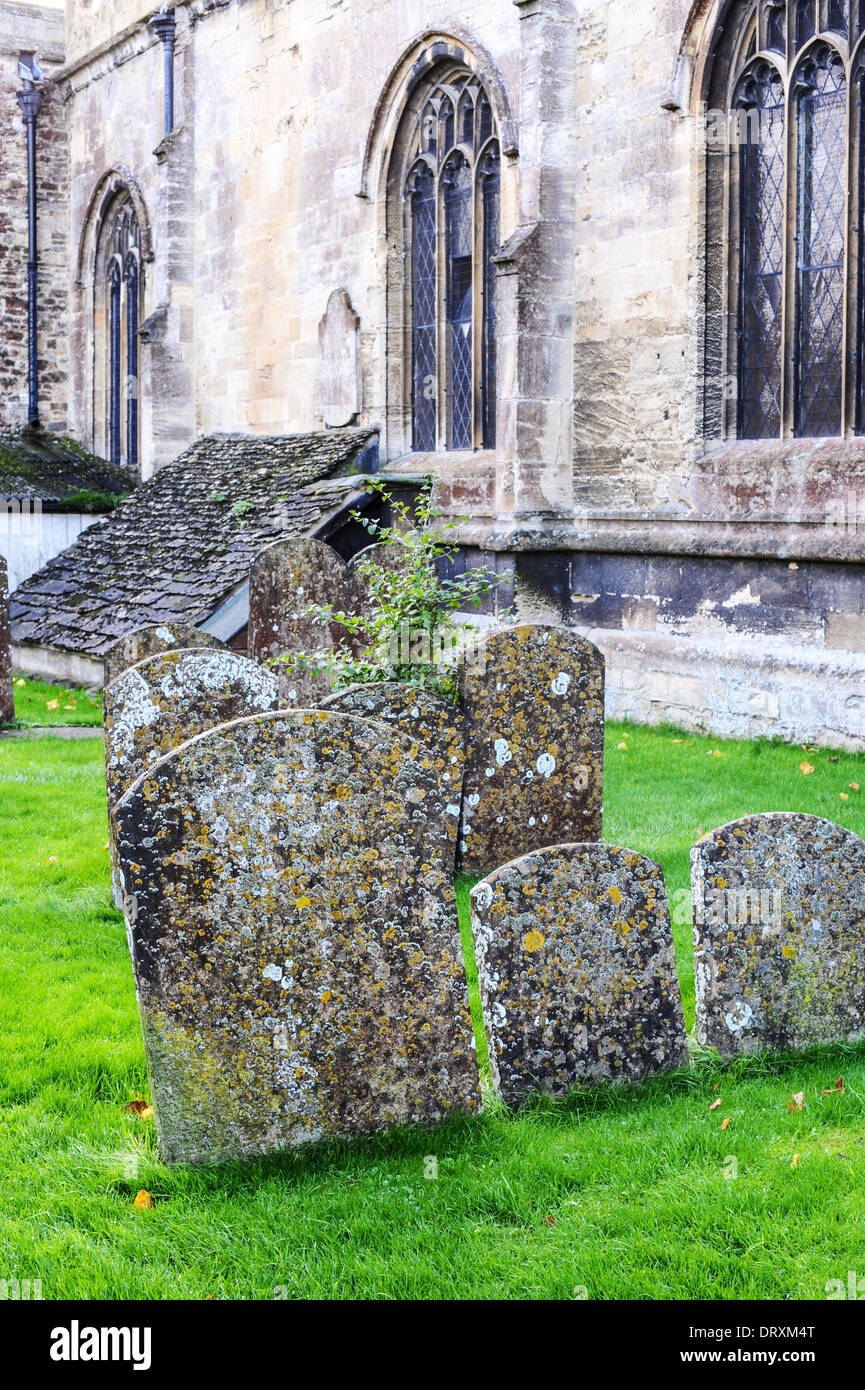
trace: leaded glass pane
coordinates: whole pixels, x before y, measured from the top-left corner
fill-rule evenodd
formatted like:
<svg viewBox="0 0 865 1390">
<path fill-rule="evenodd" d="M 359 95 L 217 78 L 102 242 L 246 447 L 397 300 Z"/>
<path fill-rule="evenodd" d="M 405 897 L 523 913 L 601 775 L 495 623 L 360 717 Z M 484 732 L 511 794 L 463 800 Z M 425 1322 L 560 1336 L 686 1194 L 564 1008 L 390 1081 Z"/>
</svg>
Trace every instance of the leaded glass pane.
<svg viewBox="0 0 865 1390">
<path fill-rule="evenodd" d="M 766 47 L 784 53 L 786 44 L 786 0 L 769 0 L 766 6 Z"/>
<path fill-rule="evenodd" d="M 495 291 L 496 271 L 493 259 L 499 248 L 500 174 L 498 148 L 492 147 L 484 157 L 480 173 L 483 227 L 483 345 L 482 412 L 483 448 L 494 448 L 496 438 L 496 391 L 497 369 L 496 335 L 497 321 Z"/>
<path fill-rule="evenodd" d="M 815 5 L 814 0 L 796 0 L 795 8 L 796 12 L 795 33 L 797 47 L 800 47 L 815 34 Z"/>
<path fill-rule="evenodd" d="M 470 449 L 473 444 L 472 430 L 473 414 L 472 331 L 473 326 L 472 179 L 468 164 L 460 155 L 450 161 L 443 175 L 444 198 L 448 357 L 449 449 Z"/>
<path fill-rule="evenodd" d="M 740 189 L 741 253 L 738 374 L 739 437 L 753 439 L 778 437 L 780 430 L 782 354 L 781 350 L 784 200 L 784 93 L 780 76 L 770 64 L 763 62 L 750 72 L 736 90 L 739 109 L 753 114 L 746 118 L 747 136 L 740 148 Z"/>
<path fill-rule="evenodd" d="M 139 346 L 138 342 L 139 310 L 138 264 L 134 256 L 130 256 L 127 261 L 126 278 L 127 300 L 126 304 L 127 320 L 126 328 L 127 336 L 127 464 L 131 467 L 137 467 L 138 462 L 139 376 Z"/>
<path fill-rule="evenodd" d="M 826 28 L 845 34 L 847 30 L 846 9 L 846 0 L 826 0 Z"/>
<path fill-rule="evenodd" d="M 121 300 L 121 273 L 116 261 L 111 266 L 109 285 L 109 449 L 110 461 L 114 464 L 121 463 L 121 393 L 122 389 L 121 368 L 122 337 Z"/>
<path fill-rule="evenodd" d="M 435 450 L 437 421 L 436 404 L 436 223 L 435 184 L 431 170 L 423 165 L 413 176 L 411 198 L 412 234 L 412 380 L 413 448 L 416 452 Z"/>
<path fill-rule="evenodd" d="M 492 108 L 481 83 L 460 63 L 444 63 L 419 98 L 405 151 L 405 168 L 410 171 L 404 185 L 411 239 L 410 257 L 412 372 L 412 448 L 424 452 L 443 445 L 449 449 L 471 449 L 481 442 L 490 447 L 495 437 L 496 361 L 494 271 L 492 260 L 499 242 L 499 162 Z"/>
<path fill-rule="evenodd" d="M 797 315 L 796 432 L 802 436 L 839 435 L 842 424 L 842 396 L 844 260 L 845 241 L 846 95 L 843 65 L 834 50 L 820 46 L 801 71 L 798 101 Z"/>
</svg>

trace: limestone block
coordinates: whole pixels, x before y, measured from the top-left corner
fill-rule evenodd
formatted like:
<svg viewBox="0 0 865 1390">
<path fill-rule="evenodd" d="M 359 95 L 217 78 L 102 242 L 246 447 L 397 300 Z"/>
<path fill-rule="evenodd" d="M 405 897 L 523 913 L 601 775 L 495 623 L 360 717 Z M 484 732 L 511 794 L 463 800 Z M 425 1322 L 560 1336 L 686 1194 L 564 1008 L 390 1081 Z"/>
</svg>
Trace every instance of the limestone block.
<svg viewBox="0 0 865 1390">
<path fill-rule="evenodd" d="M 508 1104 L 518 1104 L 533 1089 L 561 1096 L 571 1087 L 609 1080 L 636 1080 L 687 1062 L 687 1050 L 666 888 L 661 867 L 637 853 L 600 844 L 571 844 L 540 850 L 507 864 L 479 883 L 471 893 L 472 919 L 482 1004 L 495 1086 Z"/>
<path fill-rule="evenodd" d="M 346 1137 L 403 1124 L 433 1124 L 451 1112 L 479 1110 L 479 1082 L 439 778 L 422 760 L 417 742 L 391 727 L 327 711 L 282 711 L 221 726 L 189 742 L 151 768 L 126 794 L 116 811 L 128 925 L 161 1153 L 166 1162 L 210 1162 L 260 1154 L 321 1138 Z"/>
<path fill-rule="evenodd" d="M 865 1036 L 865 841 L 825 819 L 803 814 L 771 813 L 749 816 L 710 832 L 691 849 L 698 1040 L 727 1057 L 769 1048 L 784 1050 L 840 1041 L 849 1042 Z"/>
<path fill-rule="evenodd" d="M 465 874 L 482 874 L 511 859 L 551 844 L 598 840 L 602 832 L 604 707 L 604 658 L 595 646 L 565 628 L 526 625 L 496 632 L 484 640 L 482 649 L 461 664 L 460 699 L 466 723 L 467 757 L 459 863 Z"/>
</svg>

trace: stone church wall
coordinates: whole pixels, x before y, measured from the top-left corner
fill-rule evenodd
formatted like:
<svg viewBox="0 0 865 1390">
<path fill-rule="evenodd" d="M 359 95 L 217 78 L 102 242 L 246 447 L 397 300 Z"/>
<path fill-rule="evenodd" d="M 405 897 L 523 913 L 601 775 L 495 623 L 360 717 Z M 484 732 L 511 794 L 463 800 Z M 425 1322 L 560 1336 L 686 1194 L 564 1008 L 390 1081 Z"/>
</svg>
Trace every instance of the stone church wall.
<svg viewBox="0 0 865 1390">
<path fill-rule="evenodd" d="M 40 411 L 42 425 L 61 434 L 67 429 L 69 344 L 67 273 L 68 164 L 66 114 L 58 89 L 51 79 L 63 57 L 63 13 L 15 3 L 0 3 L 0 206 L 0 430 L 25 426 L 28 419 L 28 201 L 26 132 L 16 94 L 21 90 L 17 63 L 22 52 L 34 52 L 47 79 L 37 125 L 37 177 L 38 207 Z"/>
</svg>

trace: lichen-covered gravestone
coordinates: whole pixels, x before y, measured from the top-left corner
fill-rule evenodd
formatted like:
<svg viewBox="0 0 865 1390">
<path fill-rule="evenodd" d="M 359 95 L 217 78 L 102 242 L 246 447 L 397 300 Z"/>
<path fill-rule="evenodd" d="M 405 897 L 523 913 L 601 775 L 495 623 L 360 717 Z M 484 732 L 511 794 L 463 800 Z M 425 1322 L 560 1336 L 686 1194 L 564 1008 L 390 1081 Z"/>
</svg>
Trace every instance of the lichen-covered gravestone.
<svg viewBox="0 0 865 1390">
<path fill-rule="evenodd" d="M 287 653 L 333 650 L 338 645 L 352 645 L 350 634 L 338 623 L 324 624 L 307 613 L 308 606 L 332 604 L 336 610 L 352 614 L 358 611 L 358 590 L 355 575 L 332 547 L 313 539 L 281 541 L 266 548 L 255 561 L 250 574 L 248 653 L 253 660 L 265 664 Z M 277 662 L 271 666 L 279 679 L 280 703 L 290 708 L 315 704 L 332 689 L 328 679 Z"/>
<path fill-rule="evenodd" d="M 282 711 L 213 729 L 161 761 L 131 788 L 116 809 L 127 918 L 161 1153 L 168 1162 L 229 1160 L 329 1137 L 345 1137 L 403 1124 L 433 1124 L 451 1112 L 479 1109 L 479 1081 L 439 780 L 419 759 L 417 742 L 393 728 L 326 711 Z"/>
<path fill-rule="evenodd" d="M 422 764 L 431 767 L 441 779 L 446 803 L 446 821 L 455 859 L 465 761 L 464 729 L 460 710 L 451 702 L 429 691 L 396 682 L 384 682 L 353 686 L 327 697 L 320 702 L 320 707 L 392 725 L 422 743 L 429 752 L 429 756 L 420 755 Z"/>
<path fill-rule="evenodd" d="M 9 602 L 6 560 L 0 555 L 0 723 L 14 720 L 14 699 L 11 674 Z"/>
<path fill-rule="evenodd" d="M 825 819 L 801 814 L 773 813 L 749 816 L 710 832 L 691 849 L 698 1040 L 727 1057 L 764 1049 L 792 1049 L 865 1037 L 865 841 Z"/>
<path fill-rule="evenodd" d="M 484 874 L 513 858 L 541 847 L 575 841 L 598 841 L 602 836 L 603 798 L 604 658 L 595 646 L 565 628 L 522 626 L 495 632 L 461 663 L 460 698 L 466 725 L 467 755 L 459 865 L 466 874 Z"/>
<path fill-rule="evenodd" d="M 109 822 L 109 846 L 113 898 L 118 907 L 122 906 L 114 809 L 125 790 L 159 758 L 201 732 L 227 721 L 278 708 L 277 682 L 274 674 L 231 650 L 194 649 L 167 652 L 147 659 L 126 670 L 104 691 L 105 751 Z"/>
<path fill-rule="evenodd" d="M 475 887 L 471 895 L 472 919 L 482 1004 L 494 1083 L 507 1104 L 516 1105 L 533 1089 L 561 1096 L 571 1087 L 609 1080 L 634 1081 L 687 1062 L 687 1049 L 666 888 L 661 867 L 637 853 L 600 844 L 574 844 L 541 850 L 505 865 Z"/>
<path fill-rule="evenodd" d="M 277 684 L 275 674 L 231 650 L 195 649 L 167 652 L 150 658 L 127 670 L 104 691 L 106 772 L 109 807 L 114 806 L 125 790 L 155 761 L 195 735 L 224 722 L 278 708 Z"/>
<path fill-rule="evenodd" d="M 108 686 L 130 667 L 148 658 L 171 650 L 205 648 L 225 650 L 224 644 L 218 639 L 188 623 L 172 622 L 143 627 L 125 634 L 106 653 L 104 684 Z"/>
</svg>

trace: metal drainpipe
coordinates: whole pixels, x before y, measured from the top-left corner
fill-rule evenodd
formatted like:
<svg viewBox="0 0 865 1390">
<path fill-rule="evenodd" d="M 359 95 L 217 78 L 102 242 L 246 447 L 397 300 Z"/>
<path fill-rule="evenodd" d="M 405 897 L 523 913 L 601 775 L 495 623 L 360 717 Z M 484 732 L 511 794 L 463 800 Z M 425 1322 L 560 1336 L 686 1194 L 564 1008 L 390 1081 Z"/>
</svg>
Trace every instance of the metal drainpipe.
<svg viewBox="0 0 865 1390">
<path fill-rule="evenodd" d="M 176 23 L 174 10 L 164 5 L 149 21 L 150 27 L 163 44 L 164 72 L 164 136 L 170 135 L 174 128 L 174 66 Z"/>
<path fill-rule="evenodd" d="M 24 90 L 17 94 L 27 133 L 28 195 L 28 332 L 29 388 L 28 418 L 30 426 L 36 428 L 39 424 L 38 306 L 38 256 L 37 233 L 36 158 L 36 122 L 43 98 L 43 93 L 36 84 L 42 77 L 29 55 L 22 55 L 19 72 L 24 82 Z"/>
</svg>

